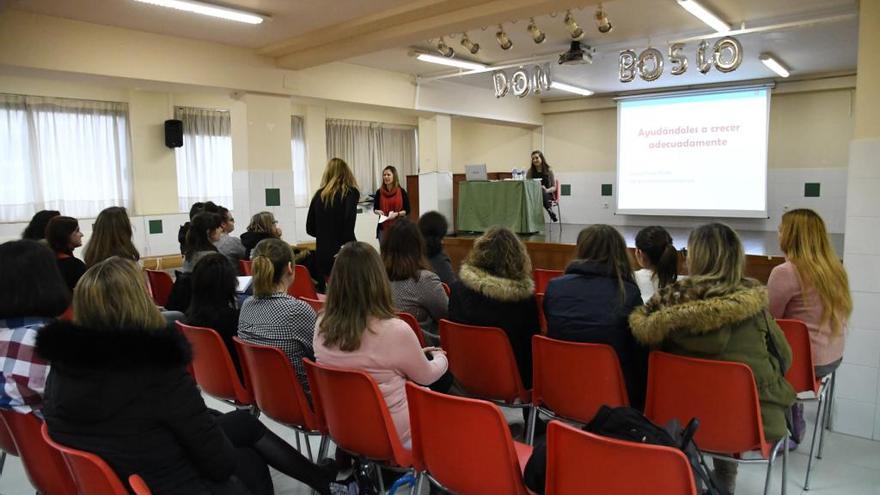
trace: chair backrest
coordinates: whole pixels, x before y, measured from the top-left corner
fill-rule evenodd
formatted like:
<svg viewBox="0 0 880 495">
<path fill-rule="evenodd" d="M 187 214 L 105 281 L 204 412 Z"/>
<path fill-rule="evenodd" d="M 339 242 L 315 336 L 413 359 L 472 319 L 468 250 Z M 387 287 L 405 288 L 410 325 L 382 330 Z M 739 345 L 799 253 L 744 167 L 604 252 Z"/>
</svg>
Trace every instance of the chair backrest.
<svg viewBox="0 0 880 495">
<path fill-rule="evenodd" d="M 193 357 L 192 366 L 196 382 L 204 392 L 220 400 L 231 401 L 241 405 L 250 405 L 254 402 L 251 395 L 240 380 L 228 351 L 220 335 L 214 330 L 209 328 L 190 326 L 176 320 L 175 324 L 188 340 L 193 348 Z"/>
<path fill-rule="evenodd" d="M 544 312 L 543 304 L 545 295 L 544 293 L 536 293 L 535 296 L 537 307 L 538 312 L 539 322 L 540 331 L 542 335 L 546 335 L 548 330 L 548 326 L 546 316 Z"/>
<path fill-rule="evenodd" d="M 113 470 L 98 455 L 61 445 L 50 438 L 47 427 L 44 423 L 40 431 L 45 442 L 59 451 L 70 469 L 80 493 L 92 495 L 128 495 L 128 491 Z"/>
<path fill-rule="evenodd" d="M 156 305 L 164 307 L 167 303 L 173 287 L 174 283 L 170 275 L 164 271 L 152 270 L 146 270 L 151 294 L 151 295 Z"/>
<path fill-rule="evenodd" d="M 416 335 L 418 339 L 420 344 L 423 348 L 426 347 L 426 344 L 423 333 L 419 324 L 415 317 L 411 314 L 406 312 L 398 312 L 397 315 L 400 319 L 407 323 Z"/>
<path fill-rule="evenodd" d="M 706 451 L 722 453 L 738 453 L 760 449 L 765 458 L 769 455 L 770 446 L 765 440 L 756 385 L 751 369 L 743 363 L 692 358 L 655 351 L 650 354 L 645 415 L 655 423 L 662 425 L 675 418 L 683 426 L 693 418 L 698 418 L 700 422 L 695 438 L 699 446 Z"/>
<path fill-rule="evenodd" d="M 8 428 L 4 422 L 0 421 L 0 449 L 6 453 L 13 456 L 18 456 L 19 454 L 12 435 Z"/>
<path fill-rule="evenodd" d="M 376 383 L 368 373 L 359 370 L 345 369 L 323 365 L 304 358 L 313 400 L 317 414 L 325 421 L 330 436 L 339 447 L 372 460 L 389 461 L 401 466 L 411 466 L 411 454 L 403 448 L 384 399 Z"/>
<path fill-rule="evenodd" d="M 602 344 L 577 343 L 560 341 L 537 335 L 532 337 L 533 363 L 533 379 L 532 402 L 550 409 L 557 415 L 584 423 L 588 423 L 603 404 L 612 407 L 628 405 L 628 398 L 622 373 L 617 355 L 612 347 Z"/>
<path fill-rule="evenodd" d="M 309 297 L 299 297 L 297 298 L 307 303 L 316 313 L 320 313 L 324 308 L 325 302 L 324 300 L 308 298 Z"/>
<path fill-rule="evenodd" d="M 465 390 L 482 398 L 511 402 L 518 398 L 523 402 L 529 402 L 529 396 L 523 385 L 508 337 L 502 329 L 495 327 L 489 327 L 461 324 L 442 319 L 439 323 L 441 346 L 447 353 L 450 370 Z"/>
<path fill-rule="evenodd" d="M 451 492 L 463 495 L 488 493 L 495 494 L 526 495 L 528 492 L 522 480 L 522 474 L 513 440 L 504 416 L 496 406 L 489 402 L 437 393 L 408 381 L 406 388 L 410 416 L 414 466 L 420 470 L 425 470 Z"/>
<path fill-rule="evenodd" d="M 249 386 L 257 405 L 262 412 L 277 422 L 309 430 L 320 430 L 321 428 L 315 415 L 311 409 L 304 391 L 287 356 L 279 348 L 245 342 L 237 337 L 233 337 L 240 358 L 248 371 Z"/>
<path fill-rule="evenodd" d="M 564 270 L 556 270 L 536 268 L 533 271 L 533 276 L 535 284 L 535 292 L 544 294 L 550 281 L 554 278 L 564 275 Z"/>
<path fill-rule="evenodd" d="M 663 446 L 630 442 L 600 436 L 583 431 L 558 421 L 552 421 L 547 427 L 547 469 L 545 489 L 545 495 L 587 495 L 591 494 L 640 495 L 646 493 L 655 493 L 667 495 L 696 495 L 695 481 L 687 457 L 678 449 Z"/>
<path fill-rule="evenodd" d="M 294 297 L 299 298 L 320 299 L 310 273 L 307 267 L 303 265 L 295 265 L 294 270 L 294 280 L 288 289 L 288 294 Z"/>
<path fill-rule="evenodd" d="M 445 282 L 441 282 L 441 285 L 447 297 L 451 295 L 451 290 L 450 286 L 446 283 Z"/>
<path fill-rule="evenodd" d="M 252 260 L 239 260 L 239 267 L 240 271 L 243 276 L 252 276 L 253 272 L 252 267 Z"/>
<path fill-rule="evenodd" d="M 0 410 L 0 419 L 11 435 L 29 481 L 38 492 L 45 494 L 76 495 L 77 491 L 73 476 L 60 452 L 46 442 L 41 433 L 42 421 L 33 414 L 21 414 L 11 410 Z"/>
<path fill-rule="evenodd" d="M 780 326 L 791 348 L 793 359 L 791 365 L 784 376 L 797 393 L 808 391 L 818 392 L 819 384 L 816 379 L 810 340 L 809 331 L 805 323 L 799 320 L 787 319 L 777 319 L 776 323 Z"/>
<path fill-rule="evenodd" d="M 152 493 L 148 487 L 143 479 L 137 474 L 134 474 L 128 477 L 128 482 L 132 490 L 135 495 L 152 495 Z"/>
</svg>

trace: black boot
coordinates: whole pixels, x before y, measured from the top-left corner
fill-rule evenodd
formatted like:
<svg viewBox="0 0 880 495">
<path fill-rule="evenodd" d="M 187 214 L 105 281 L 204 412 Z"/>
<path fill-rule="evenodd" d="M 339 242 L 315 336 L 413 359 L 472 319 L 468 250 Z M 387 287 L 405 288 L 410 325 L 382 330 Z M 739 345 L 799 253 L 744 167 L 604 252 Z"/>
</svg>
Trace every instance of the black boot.
<svg viewBox="0 0 880 495">
<path fill-rule="evenodd" d="M 549 208 L 547 208 L 547 211 L 552 222 L 554 222 L 554 223 L 558 221 L 557 215 Z"/>
<path fill-rule="evenodd" d="M 285 441 L 267 429 L 264 435 L 252 446 L 268 464 L 279 471 L 308 485 L 323 495 L 331 495 L 330 483 L 335 480 L 336 474 L 335 467 L 316 465 Z"/>
</svg>

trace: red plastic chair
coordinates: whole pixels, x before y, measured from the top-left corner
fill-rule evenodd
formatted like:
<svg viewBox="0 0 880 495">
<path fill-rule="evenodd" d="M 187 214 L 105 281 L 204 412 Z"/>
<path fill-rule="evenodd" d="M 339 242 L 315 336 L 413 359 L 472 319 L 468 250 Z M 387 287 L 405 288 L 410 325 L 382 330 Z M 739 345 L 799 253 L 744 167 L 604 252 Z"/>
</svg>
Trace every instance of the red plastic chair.
<svg viewBox="0 0 880 495">
<path fill-rule="evenodd" d="M 50 495 L 77 495 L 77 489 L 72 475 L 60 452 L 55 449 L 43 439 L 41 432 L 42 421 L 33 414 L 23 414 L 10 410 L 0 410 L 0 420 L 10 434 L 23 465 L 26 474 L 32 486 L 40 493 Z"/>
<path fill-rule="evenodd" d="M 552 197 L 550 203 L 551 209 L 554 205 L 557 210 L 557 216 L 560 223 L 561 223 L 561 210 L 560 206 L 561 190 L 561 184 L 559 179 L 556 179 L 555 184 L 555 189 Z"/>
<path fill-rule="evenodd" d="M 441 284 L 445 293 L 447 296 L 448 298 L 451 294 L 451 289 L 449 285 L 443 282 L 441 282 Z"/>
<path fill-rule="evenodd" d="M 41 434 L 46 443 L 61 453 L 75 480 L 79 493 L 91 495 L 128 495 L 129 492 L 116 474 L 105 461 L 95 454 L 64 446 L 51 439 L 47 427 L 44 423 L 41 429 Z M 146 489 L 146 485 L 138 475 L 132 475 L 129 480 L 133 478 L 138 486 Z M 148 488 L 146 492 L 135 492 L 137 493 L 150 494 Z"/>
<path fill-rule="evenodd" d="M 313 460 L 309 438 L 310 434 L 322 436 L 318 457 L 319 461 L 326 453 L 327 443 L 324 434 L 328 431 L 311 408 L 303 388 L 298 379 L 294 369 L 287 356 L 279 348 L 245 342 L 237 337 L 233 337 L 240 358 L 247 370 L 248 385 L 261 412 L 277 422 L 292 428 L 296 431 L 297 444 L 300 445 L 299 435 L 303 433 L 309 458 Z"/>
<path fill-rule="evenodd" d="M 678 449 L 663 446 L 630 442 L 600 436 L 583 431 L 558 421 L 551 421 L 547 429 L 547 471 L 545 489 L 545 495 L 641 495 L 647 493 L 670 495 L 696 495 L 695 480 L 687 457 Z"/>
<path fill-rule="evenodd" d="M 339 448 L 367 459 L 372 462 L 387 464 L 391 467 L 406 468 L 412 466 L 412 455 L 401 443 L 382 394 L 376 383 L 368 373 L 358 370 L 340 368 L 319 364 L 304 358 L 314 404 L 317 416 L 325 421 L 330 436 Z M 380 476 L 378 475 L 381 493 L 386 493 Z"/>
<path fill-rule="evenodd" d="M 792 351 L 793 360 L 785 376 L 787 380 L 798 394 L 809 392 L 813 393 L 813 397 L 804 399 L 798 398 L 798 401 L 817 401 L 817 410 L 804 485 L 805 490 L 809 490 L 809 485 L 814 452 L 818 435 L 820 448 L 817 458 L 822 458 L 822 439 L 824 435 L 824 428 L 819 427 L 820 419 L 823 415 L 823 407 L 827 407 L 826 401 L 828 377 L 824 380 L 816 379 L 809 332 L 805 323 L 799 320 L 787 319 L 777 319 L 776 323 L 780 326 Z"/>
<path fill-rule="evenodd" d="M 204 392 L 218 399 L 229 403 L 238 408 L 251 408 L 255 414 L 258 410 L 254 407 L 254 401 L 251 394 L 240 380 L 228 351 L 221 337 L 217 332 L 210 328 L 190 326 L 176 320 L 175 324 L 188 340 L 193 348 L 193 357 L 192 366 L 196 382 Z"/>
<path fill-rule="evenodd" d="M 533 271 L 533 276 L 535 284 L 535 292 L 538 293 L 544 294 L 550 281 L 551 280 L 565 274 L 563 270 L 556 270 L 535 268 Z"/>
<path fill-rule="evenodd" d="M 327 296 L 318 293 L 308 268 L 303 265 L 295 265 L 294 270 L 294 280 L 288 289 L 288 294 L 296 298 L 306 298 L 324 301 Z"/>
<path fill-rule="evenodd" d="M 415 317 L 411 314 L 406 312 L 397 312 L 398 319 L 399 318 L 408 324 L 416 335 L 419 341 L 420 346 L 424 348 L 427 346 L 424 336 L 423 332 L 418 322 Z"/>
<path fill-rule="evenodd" d="M 5 424 L 0 420 L 0 450 L 3 450 L 0 453 L 0 476 L 5 465 L 7 454 L 17 457 L 19 454 L 11 434 Z"/>
<path fill-rule="evenodd" d="M 324 309 L 325 301 L 323 300 L 304 297 L 299 297 L 297 298 L 309 304 L 316 313 L 320 313 Z"/>
<path fill-rule="evenodd" d="M 239 260 L 239 267 L 240 273 L 244 276 L 252 276 L 253 272 L 252 267 L 252 260 Z"/>
<path fill-rule="evenodd" d="M 612 347 L 602 344 L 578 343 L 561 341 L 537 335 L 532 337 L 533 367 L 533 379 L 532 402 L 534 407 L 543 414 L 557 416 L 585 424 L 589 422 L 603 404 L 612 407 L 629 405 L 625 384 L 617 355 Z M 533 414 L 530 419 L 534 419 L 537 415 Z M 533 432 L 533 425 L 529 430 Z"/>
<path fill-rule="evenodd" d="M 167 304 L 168 299 L 171 293 L 174 283 L 170 275 L 164 271 L 152 270 L 146 270 L 149 283 L 150 291 L 152 297 L 156 305 L 163 307 Z"/>
<path fill-rule="evenodd" d="M 406 388 L 411 424 L 414 467 L 425 475 L 419 478 L 420 486 L 425 476 L 448 492 L 463 495 L 500 494 L 525 495 L 529 493 L 523 482 L 522 471 L 533 450 L 529 445 L 513 441 L 505 417 L 497 407 L 489 402 L 441 394 L 408 382 Z M 419 486 L 414 493 L 421 493 Z"/>
<path fill-rule="evenodd" d="M 546 335 L 548 331 L 548 325 L 543 305 L 545 293 L 536 293 L 535 296 L 537 307 L 539 319 L 540 332 L 542 335 Z"/>
<path fill-rule="evenodd" d="M 654 351 L 650 356 L 645 415 L 657 424 L 665 424 L 676 418 L 682 426 L 693 418 L 699 418 L 700 424 L 694 439 L 702 450 L 710 456 L 741 463 L 768 463 L 765 483 L 765 495 L 770 486 L 773 464 L 780 450 L 783 454 L 782 493 L 786 492 L 787 472 L 787 434 L 773 445 L 765 439 L 757 389 L 751 369 L 743 363 L 692 358 Z M 738 458 L 739 453 L 758 450 L 764 459 L 744 460 Z"/>
<path fill-rule="evenodd" d="M 145 482 L 139 475 L 134 474 L 128 477 L 128 482 L 132 490 L 135 495 L 152 495 L 152 493 L 147 486 Z"/>
<path fill-rule="evenodd" d="M 450 371 L 462 387 L 474 396 L 492 401 L 501 406 L 524 409 L 531 409 L 530 394 L 523 385 L 508 337 L 502 329 L 495 327 L 489 327 L 461 324 L 442 319 L 439 323 L 441 346 L 447 353 Z"/>
</svg>

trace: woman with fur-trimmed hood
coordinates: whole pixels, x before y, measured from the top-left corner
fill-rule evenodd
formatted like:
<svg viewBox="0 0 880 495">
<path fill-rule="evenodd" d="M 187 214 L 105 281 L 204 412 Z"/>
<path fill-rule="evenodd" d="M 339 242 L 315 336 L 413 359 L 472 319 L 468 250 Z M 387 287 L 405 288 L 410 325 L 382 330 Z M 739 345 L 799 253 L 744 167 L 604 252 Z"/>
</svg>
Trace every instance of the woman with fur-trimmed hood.
<svg viewBox="0 0 880 495">
<path fill-rule="evenodd" d="M 531 386 L 531 337 L 539 332 L 539 325 L 531 263 L 523 243 L 508 228 L 494 227 L 475 240 L 473 247 L 460 268 L 459 280 L 452 285 L 449 301 L 449 319 L 455 322 L 473 325 L 500 327 L 505 331 L 510 341 L 523 383 L 527 388 Z"/>
<path fill-rule="evenodd" d="M 675 354 L 693 357 L 745 363 L 751 368 L 756 382 L 765 434 L 768 441 L 776 441 L 784 436 L 786 431 L 785 412 L 795 400 L 795 393 L 783 376 L 792 359 L 791 350 L 782 332 L 769 312 L 767 290 L 756 281 L 744 277 L 744 254 L 741 240 L 729 226 L 718 222 L 697 227 L 689 236 L 687 261 L 690 277 L 663 288 L 644 305 L 630 314 L 630 325 L 637 340 L 656 349 Z M 731 489 L 735 481 L 736 464 L 715 460 L 716 471 Z"/>
</svg>

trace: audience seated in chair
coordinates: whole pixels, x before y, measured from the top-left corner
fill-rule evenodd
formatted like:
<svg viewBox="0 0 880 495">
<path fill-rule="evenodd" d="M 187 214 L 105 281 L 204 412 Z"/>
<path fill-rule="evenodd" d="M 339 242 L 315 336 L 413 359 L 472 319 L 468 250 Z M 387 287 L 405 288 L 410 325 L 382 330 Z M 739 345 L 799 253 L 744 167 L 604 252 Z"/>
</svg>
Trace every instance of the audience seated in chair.
<svg viewBox="0 0 880 495">
<path fill-rule="evenodd" d="M 125 207 L 108 207 L 100 212 L 94 223 L 91 237 L 83 250 L 83 260 L 88 267 L 113 256 L 117 256 L 135 261 L 140 260 L 140 254 L 132 242 L 133 229 Z"/>
<path fill-rule="evenodd" d="M 445 217 L 437 211 L 431 211 L 424 214 L 419 218 L 418 223 L 419 228 L 425 240 L 426 255 L 434 271 L 444 284 L 451 285 L 458 279 L 452 267 L 451 261 L 449 257 L 443 250 L 442 241 L 446 234 L 448 229 L 448 223 Z"/>
<path fill-rule="evenodd" d="M 72 217 L 62 216 L 57 216 L 52 218 L 46 228 L 46 240 L 50 248 L 54 251 L 59 269 L 69 289 L 73 291 L 75 285 L 86 269 L 85 264 L 73 255 L 73 250 L 81 246 L 83 235 L 80 231 L 78 221 Z"/>
</svg>

